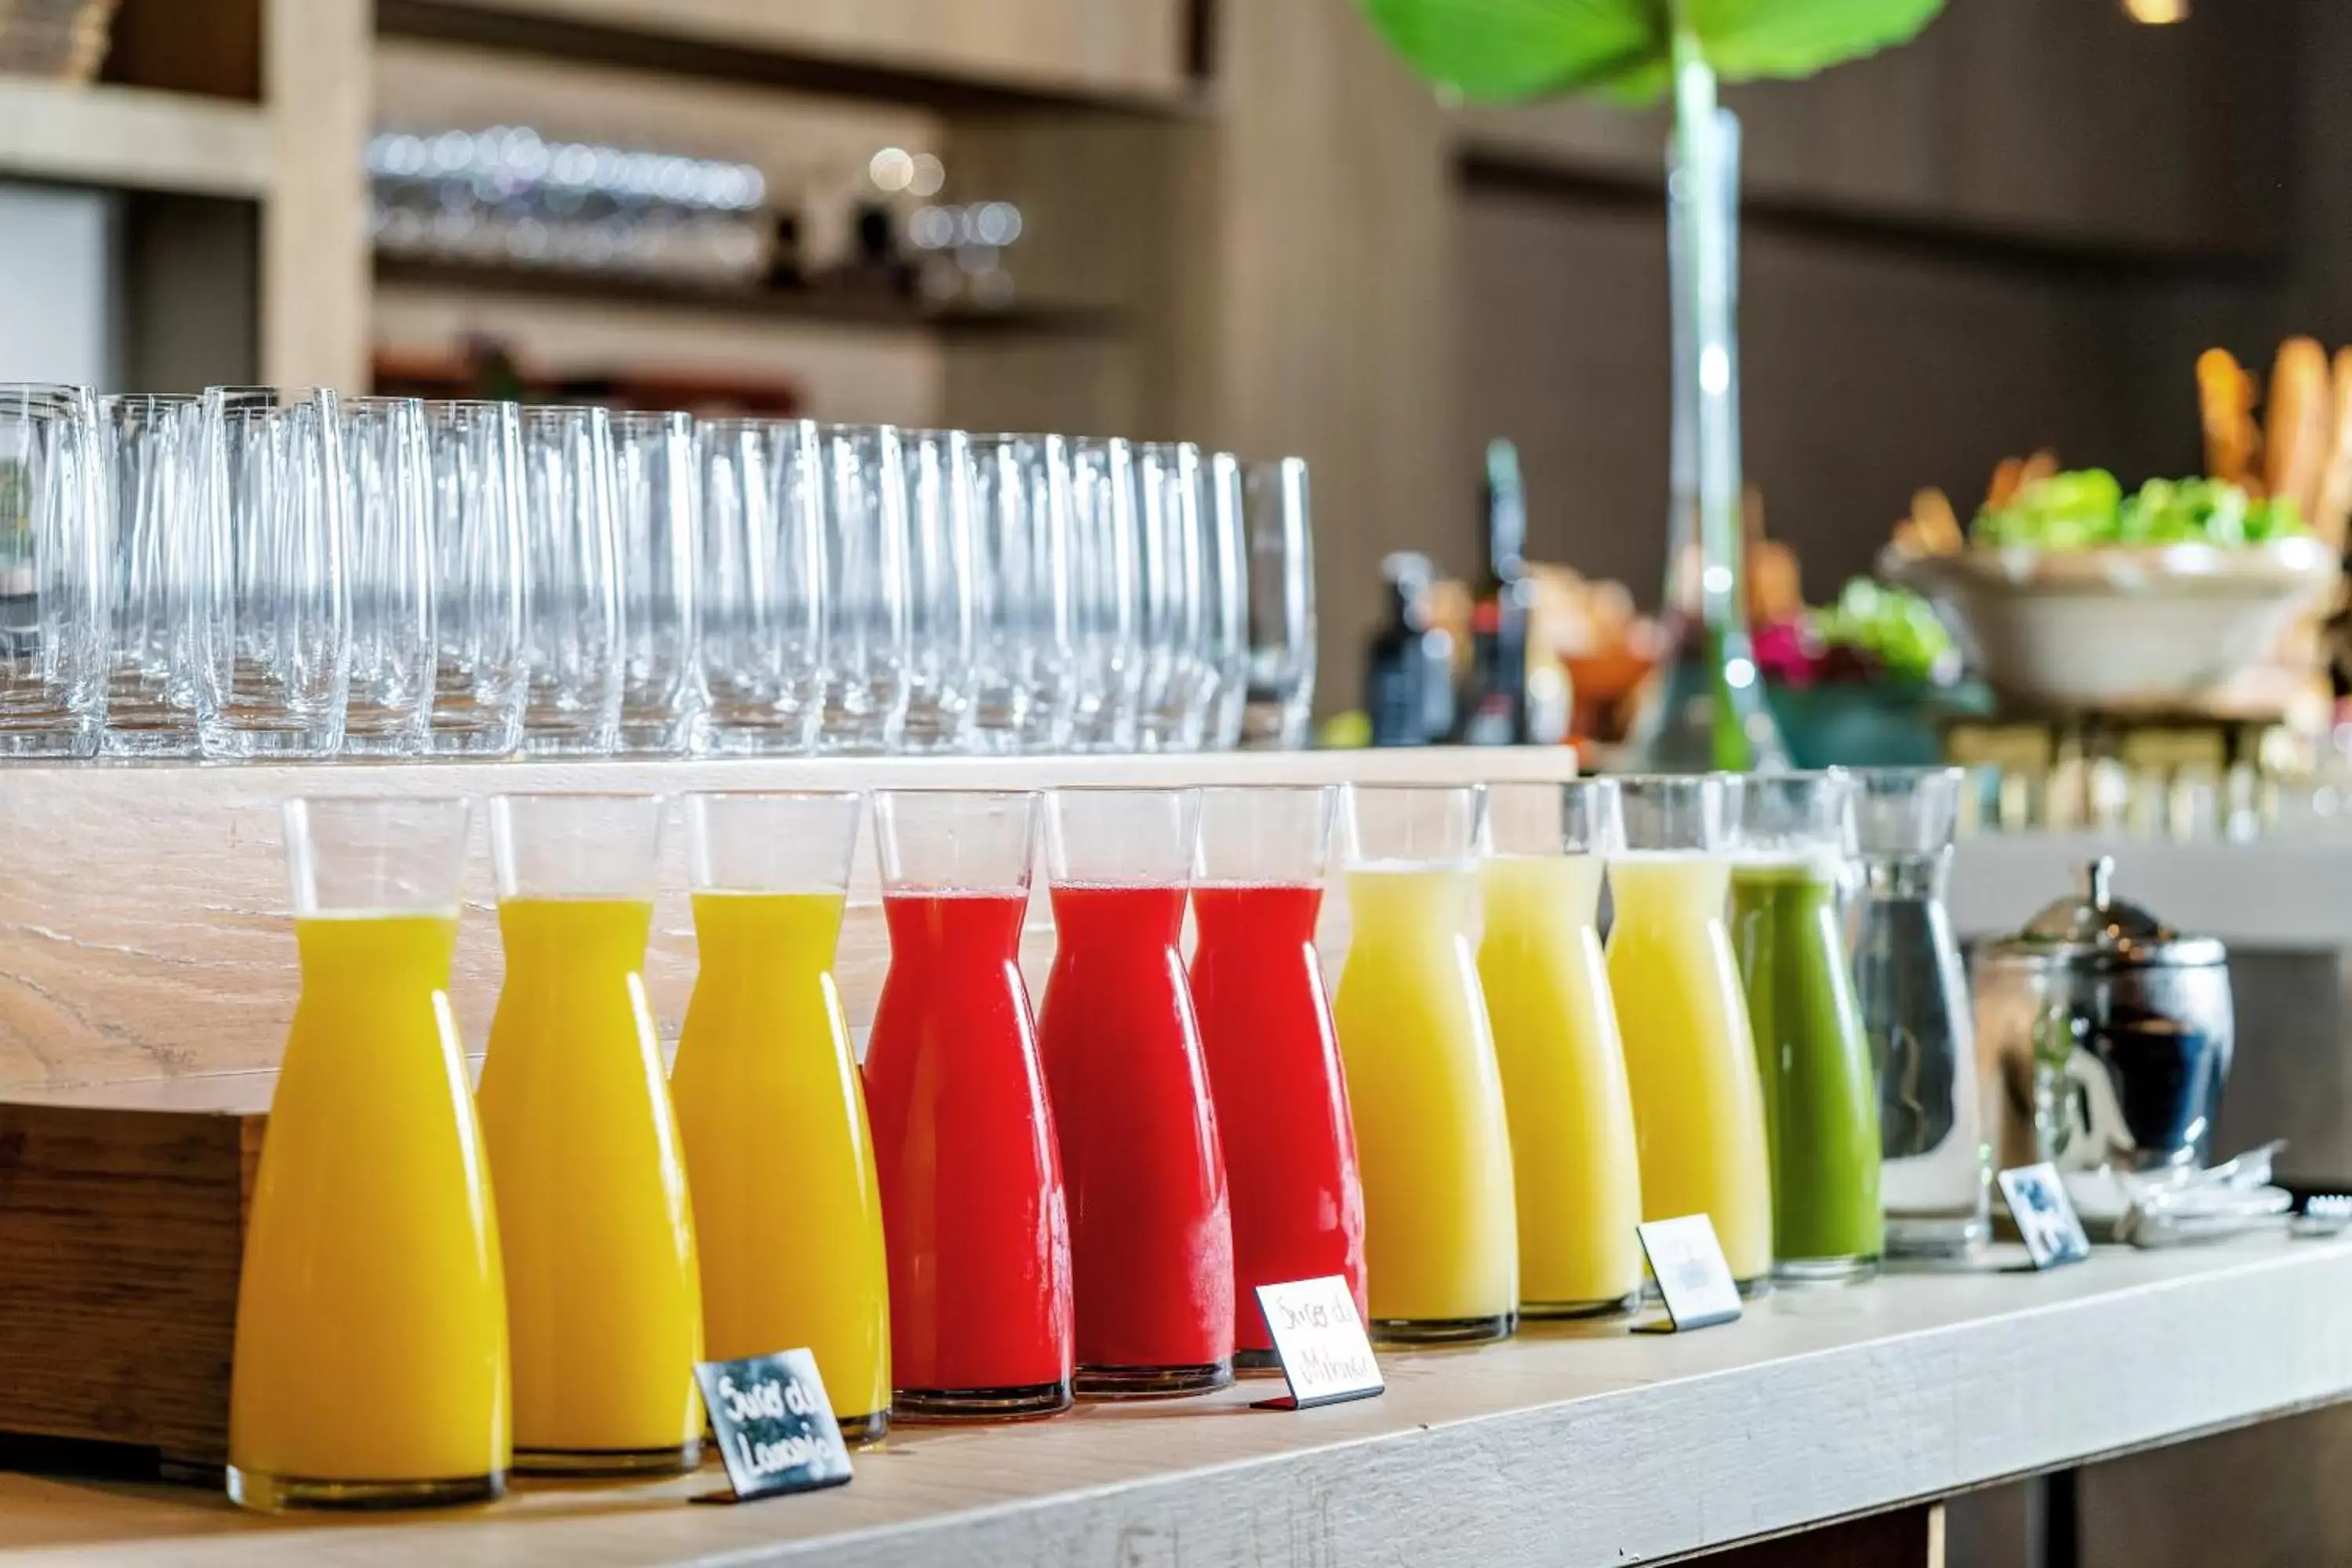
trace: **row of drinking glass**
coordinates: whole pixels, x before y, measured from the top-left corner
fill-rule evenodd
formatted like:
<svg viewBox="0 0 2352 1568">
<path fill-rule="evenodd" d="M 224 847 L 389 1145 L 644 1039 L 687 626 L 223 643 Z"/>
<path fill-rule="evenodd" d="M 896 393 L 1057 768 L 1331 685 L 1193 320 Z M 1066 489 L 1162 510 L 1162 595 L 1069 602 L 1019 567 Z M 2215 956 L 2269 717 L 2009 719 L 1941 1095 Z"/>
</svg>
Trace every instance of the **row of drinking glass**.
<svg viewBox="0 0 2352 1568">
<path fill-rule="evenodd" d="M 0 756 L 261 756 L 1172 751 L 1302 742 L 1312 696 L 1315 637 L 1307 471 L 1297 458 L 1255 466 L 1184 444 L 743 419 L 241 387 L 96 398 L 80 387 L 0 384 Z"/>
</svg>

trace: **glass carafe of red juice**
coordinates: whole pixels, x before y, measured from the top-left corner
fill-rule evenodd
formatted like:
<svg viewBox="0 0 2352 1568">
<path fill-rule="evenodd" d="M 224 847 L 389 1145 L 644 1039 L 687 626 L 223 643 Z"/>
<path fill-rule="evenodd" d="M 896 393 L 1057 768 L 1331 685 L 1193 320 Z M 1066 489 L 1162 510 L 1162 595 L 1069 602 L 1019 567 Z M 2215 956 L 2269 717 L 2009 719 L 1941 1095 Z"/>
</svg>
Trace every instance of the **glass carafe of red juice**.
<svg viewBox="0 0 2352 1568">
<path fill-rule="evenodd" d="M 1062 1173 L 1019 956 L 1039 797 L 1018 792 L 888 791 L 875 794 L 875 820 L 891 955 L 864 1064 L 889 1274 L 894 1416 L 908 1419 L 992 1419 L 1052 1414 L 1070 1405 L 1073 1356 L 1071 1246 Z"/>
<path fill-rule="evenodd" d="M 1226 1167 L 1234 1229 L 1235 1367 L 1247 1373 L 1279 1370 L 1255 1293 L 1259 1286 L 1336 1276 L 1346 1279 L 1360 1317 L 1367 1318 L 1363 1198 L 1344 1079 L 1315 937 L 1338 792 L 1326 786 L 1202 789 L 1192 904 L 1198 938 L 1189 978 Z"/>
<path fill-rule="evenodd" d="M 1199 803 L 1194 791 L 1090 788 L 1053 791 L 1046 806 L 1048 870 L 1057 946 L 1040 1017 L 1040 1041 L 1070 1197 L 1080 1394 L 1130 1397 L 1184 1394 L 1229 1384 L 1234 1339 L 1233 1241 L 1225 1174 L 1202 1055 L 1180 952 Z"/>
</svg>

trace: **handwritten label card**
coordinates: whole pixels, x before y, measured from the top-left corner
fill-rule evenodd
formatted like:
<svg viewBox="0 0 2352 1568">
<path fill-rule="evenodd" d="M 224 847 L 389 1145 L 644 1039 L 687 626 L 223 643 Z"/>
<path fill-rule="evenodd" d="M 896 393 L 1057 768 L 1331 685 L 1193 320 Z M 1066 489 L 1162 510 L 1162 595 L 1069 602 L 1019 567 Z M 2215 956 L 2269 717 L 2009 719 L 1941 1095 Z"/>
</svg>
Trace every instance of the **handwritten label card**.
<svg viewBox="0 0 2352 1568">
<path fill-rule="evenodd" d="M 1699 1214 L 1638 1225 L 1637 1235 L 1668 1313 L 1666 1322 L 1635 1324 L 1636 1332 L 1680 1332 L 1737 1321 L 1741 1314 L 1741 1300 L 1708 1215 Z"/>
<path fill-rule="evenodd" d="M 851 1460 L 811 1351 L 799 1349 L 765 1356 L 696 1365 L 696 1375 L 734 1492 L 711 1494 L 695 1500 L 740 1501 L 845 1484 L 852 1479 Z"/>
<path fill-rule="evenodd" d="M 2052 1163 L 2044 1163 L 1999 1172 L 1997 1182 L 2037 1271 L 2084 1260 L 2090 1256 L 2090 1244 L 2064 1183 Z"/>
<path fill-rule="evenodd" d="M 1346 1279 L 1335 1276 L 1259 1287 L 1255 1293 L 1290 1393 L 1287 1397 L 1257 1402 L 1257 1408 L 1299 1409 L 1381 1394 L 1385 1385 Z"/>
</svg>

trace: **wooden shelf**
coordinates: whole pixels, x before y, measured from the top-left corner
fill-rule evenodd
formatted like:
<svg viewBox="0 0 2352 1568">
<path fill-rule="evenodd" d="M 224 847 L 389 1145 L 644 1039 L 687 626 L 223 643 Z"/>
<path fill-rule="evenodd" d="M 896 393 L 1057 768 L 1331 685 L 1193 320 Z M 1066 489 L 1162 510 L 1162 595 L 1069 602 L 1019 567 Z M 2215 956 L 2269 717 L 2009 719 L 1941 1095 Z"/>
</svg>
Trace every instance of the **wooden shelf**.
<svg viewBox="0 0 2352 1568">
<path fill-rule="evenodd" d="M 930 305 L 892 295 L 820 288 L 802 289 L 715 285 L 379 255 L 373 266 L 377 282 L 548 299 L 649 305 L 700 313 L 869 327 L 906 331 L 1084 336 L 1114 335 L 1127 329 L 1127 314 L 1113 308 L 1015 303 L 1000 308 Z"/>
<path fill-rule="evenodd" d="M 1675 1338 L 1628 1334 L 1621 1324 L 1538 1331 L 1486 1350 L 1383 1354 L 1384 1396 L 1298 1414 L 1249 1410 L 1265 1383 L 1196 1400 L 1096 1406 L 1029 1426 L 894 1431 L 885 1450 L 860 1455 L 848 1488 L 732 1509 L 687 1506 L 714 1475 L 644 1487 L 527 1487 L 496 1508 L 404 1521 L 257 1520 L 208 1492 L 0 1474 L 0 1537 L 52 1563 L 257 1567 L 330 1560 L 347 1568 L 414 1560 L 647 1563 L 827 1564 L 829 1568 L 992 1568 L 1148 1558 L 1175 1567 L 1254 1562 L 1408 1563 L 1437 1568 L 1606 1568 L 1719 1547 L 2263 1419 L 2352 1397 L 2352 1244 L 2254 1241 L 2154 1254 L 2102 1248 L 2087 1264 L 2047 1274 L 1897 1275 L 1864 1288 L 1778 1292 L 1736 1324 Z"/>
<path fill-rule="evenodd" d="M 257 106 L 226 99 L 107 85 L 79 86 L 0 76 L 0 174 L 87 185 L 258 199 L 269 194 L 275 176 L 275 153 L 267 113 Z"/>
</svg>

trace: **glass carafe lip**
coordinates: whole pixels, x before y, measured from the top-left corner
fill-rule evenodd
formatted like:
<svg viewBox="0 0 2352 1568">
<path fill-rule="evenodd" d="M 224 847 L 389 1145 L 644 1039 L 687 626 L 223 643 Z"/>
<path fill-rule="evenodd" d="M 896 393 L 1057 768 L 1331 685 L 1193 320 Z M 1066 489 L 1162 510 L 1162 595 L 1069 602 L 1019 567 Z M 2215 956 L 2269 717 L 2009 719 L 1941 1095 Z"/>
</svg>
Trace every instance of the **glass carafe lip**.
<svg viewBox="0 0 2352 1568">
<path fill-rule="evenodd" d="M 1329 874 L 1339 802 L 1339 784 L 1274 784 L 1258 785 L 1210 785 L 1199 787 L 1198 827 L 1191 882 L 1196 889 L 1237 889 L 1252 888 L 1323 887 Z M 1303 822 L 1286 822 L 1265 834 L 1258 826 L 1271 814 L 1288 808 L 1303 808 L 1310 813 L 1296 843 L 1266 845 L 1267 837 L 1281 839 Z M 1265 869 L 1240 871 L 1229 868 L 1242 859 Z M 1246 838 L 1247 843 L 1235 849 L 1234 838 Z M 1228 815 L 1237 820 L 1227 836 Z"/>
<path fill-rule="evenodd" d="M 1479 784 L 1349 783 L 1341 787 L 1338 831 L 1339 862 L 1349 871 L 1473 869 L 1486 847 L 1486 790 Z M 1405 812 L 1416 803 L 1431 815 L 1425 826 L 1398 820 L 1378 821 L 1375 834 L 1366 834 L 1367 805 Z M 1367 840 L 1374 837 L 1383 841 L 1378 852 L 1369 851 Z M 1403 847 L 1391 851 L 1387 845 L 1401 836 Z"/>
<path fill-rule="evenodd" d="M 492 859 L 499 900 L 551 899 L 650 900 L 658 887 L 660 835 L 668 803 L 658 794 L 624 791 L 537 791 L 492 795 L 489 800 Z M 567 808 L 579 814 L 570 831 L 549 843 L 563 843 L 582 851 L 576 860 L 532 867 L 527 873 L 520 859 L 527 847 L 518 841 L 517 815 L 526 817 Z M 586 832 L 599 813 L 610 813 L 606 826 L 639 835 L 635 843 Z M 642 814 L 642 821 L 632 823 L 626 818 Z"/>
<path fill-rule="evenodd" d="M 1614 774 L 1622 815 L 1624 845 L 1612 859 L 1727 858 L 1733 844 L 1741 791 L 1752 775 L 1727 771 L 1688 773 L 1643 773 Z"/>
<path fill-rule="evenodd" d="M 1109 784 L 1057 786 L 1045 793 L 1043 816 L 1049 884 L 1061 887 L 1183 888 L 1189 885 L 1197 852 L 1201 805 L 1198 791 L 1191 787 Z"/>
<path fill-rule="evenodd" d="M 845 893 L 849 885 L 866 796 L 860 790 L 752 789 L 689 791 L 679 798 L 687 832 L 689 891 L 698 893 Z M 715 861 L 730 858 L 712 838 L 714 812 L 726 815 L 732 807 L 755 812 L 763 807 L 786 819 L 751 849 L 755 859 L 766 851 L 765 864 L 757 871 L 732 873 L 718 869 Z M 794 830 L 788 840 L 781 831 L 788 826 Z M 816 841 L 819 835 L 831 835 L 830 842 Z"/>
<path fill-rule="evenodd" d="M 998 788 L 903 787 L 870 791 L 877 868 L 885 893 L 919 896 L 1029 894 L 1033 879 L 1035 846 L 1044 800 L 1044 791 Z M 1003 862 L 1000 867 L 974 867 L 981 875 L 918 873 L 904 864 L 916 828 L 939 825 L 899 821 L 901 810 L 911 806 L 921 812 L 939 811 L 942 822 L 962 817 L 978 829 L 1003 828 L 1018 811 L 1021 824 L 1017 849 L 1008 837 L 994 847 Z"/>
<path fill-rule="evenodd" d="M 1830 879 L 1836 877 L 1855 854 L 1852 779 L 1843 769 L 1789 771 L 1747 777 L 1728 814 L 1732 828 L 1728 853 L 1736 865 L 1753 868 L 1805 868 Z"/>
<path fill-rule="evenodd" d="M 1617 780 L 1606 777 L 1581 777 L 1559 781 L 1489 781 L 1481 785 L 1486 796 L 1483 858 L 1496 860 L 1555 858 L 1574 856 L 1614 857 L 1624 852 L 1624 824 Z M 1546 808 L 1556 804 L 1556 814 Z"/>
<path fill-rule="evenodd" d="M 297 919 L 406 915 L 457 918 L 470 839 L 472 802 L 462 796 L 383 795 L 293 796 L 281 806 L 293 913 Z M 333 864 L 354 853 L 369 858 L 373 868 L 362 874 L 367 891 L 327 893 L 322 889 L 338 879 L 332 873 Z M 383 831 L 370 842 L 340 841 L 327 829 L 336 824 L 374 823 Z M 437 832 L 446 837 L 436 844 L 430 836 Z"/>
<path fill-rule="evenodd" d="M 1862 767 L 1839 769 L 1850 780 L 1858 852 L 1864 859 L 1922 858 L 1948 850 L 1956 841 L 1960 808 L 1967 786 L 1968 770 L 1952 764 L 1920 767 Z"/>
</svg>

